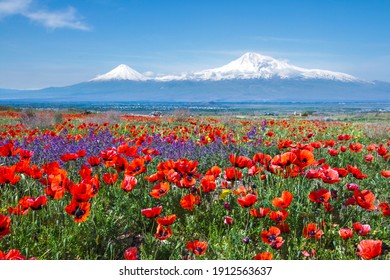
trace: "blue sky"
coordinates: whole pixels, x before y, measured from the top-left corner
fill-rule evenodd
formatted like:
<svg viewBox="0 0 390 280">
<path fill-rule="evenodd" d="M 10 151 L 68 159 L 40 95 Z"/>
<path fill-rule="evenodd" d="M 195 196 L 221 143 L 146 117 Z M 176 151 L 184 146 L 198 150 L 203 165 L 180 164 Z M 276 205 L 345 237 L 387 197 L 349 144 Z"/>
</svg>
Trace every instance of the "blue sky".
<svg viewBox="0 0 390 280">
<path fill-rule="evenodd" d="M 51 86 L 63 86 L 85 81 L 110 70 L 119 64 L 124 63 L 142 73 L 148 71 L 161 74 L 195 71 L 224 65 L 248 51 L 255 52 L 286 60 L 295 65 L 308 68 L 317 68 L 348 73 L 367 80 L 390 81 L 390 1 L 384 0 L 339 0 L 316 1 L 282 0 L 216 0 L 212 1 L 200 0 L 67 0 L 0 0 L 0 88 L 39 88 Z"/>
</svg>

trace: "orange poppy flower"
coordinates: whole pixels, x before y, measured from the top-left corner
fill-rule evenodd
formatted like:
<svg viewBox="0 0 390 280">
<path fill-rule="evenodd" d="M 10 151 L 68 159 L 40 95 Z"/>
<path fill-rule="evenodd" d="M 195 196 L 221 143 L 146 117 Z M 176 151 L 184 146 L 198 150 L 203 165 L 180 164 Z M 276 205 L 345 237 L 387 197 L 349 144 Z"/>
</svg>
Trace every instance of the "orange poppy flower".
<svg viewBox="0 0 390 280">
<path fill-rule="evenodd" d="M 160 214 L 162 210 L 162 206 L 156 206 L 158 207 L 142 209 L 141 212 L 145 217 L 150 218 L 154 218 L 160 215 Z"/>
<path fill-rule="evenodd" d="M 195 204 L 200 204 L 200 198 L 199 196 L 195 196 L 192 194 L 190 194 L 185 196 L 180 200 L 180 204 L 182 207 L 183 208 L 187 210 L 193 210 Z"/>
<path fill-rule="evenodd" d="M 288 216 L 288 212 L 285 210 L 280 210 L 276 211 L 270 212 L 269 216 L 271 220 L 275 221 L 276 222 L 283 222 L 287 217 Z"/>
<path fill-rule="evenodd" d="M 386 178 L 390 178 L 390 170 L 383 170 L 382 172 L 381 170 L 381 175 Z"/>
<path fill-rule="evenodd" d="M 281 233 L 280 229 L 276 227 L 273 226 L 268 229 L 270 230 L 263 230 L 261 234 L 261 239 L 267 244 L 272 244 Z"/>
<path fill-rule="evenodd" d="M 364 190 L 360 192 L 356 190 L 355 192 L 354 190 L 354 197 L 356 201 L 357 204 L 363 208 L 370 211 L 372 210 L 376 210 L 376 206 L 373 204 L 375 200 L 375 195 L 369 190 Z"/>
<path fill-rule="evenodd" d="M 351 152 L 355 153 L 356 152 L 361 152 L 364 147 L 362 144 L 358 143 L 351 143 L 349 146 Z"/>
<path fill-rule="evenodd" d="M 292 163 L 303 169 L 311 165 L 316 161 L 312 152 L 305 149 L 306 150 L 300 150 L 296 149 L 291 151 L 296 155 L 296 158 L 294 162 Z"/>
<path fill-rule="evenodd" d="M 46 189 L 44 190 L 47 195 L 54 198 L 55 199 L 61 199 L 64 195 L 67 189 L 70 189 L 73 184 L 74 183 L 67 178 L 67 174 L 65 170 L 59 169 L 56 175 L 52 174 L 48 176 L 48 185 Z"/>
<path fill-rule="evenodd" d="M 205 173 L 205 175 L 211 175 L 215 177 L 213 178 L 216 178 L 220 175 L 221 171 L 222 171 L 220 167 L 216 166 L 213 166 L 212 168 Z"/>
<path fill-rule="evenodd" d="M 177 217 L 174 213 L 173 215 L 166 216 L 161 218 L 159 218 L 156 220 L 158 224 L 165 226 L 168 226 L 173 224 Z"/>
<path fill-rule="evenodd" d="M 254 260 L 271 260 L 273 259 L 273 255 L 271 253 L 267 252 L 261 252 L 263 253 L 258 253 L 254 258 Z"/>
<path fill-rule="evenodd" d="M 126 168 L 125 173 L 129 175 L 133 176 L 146 172 L 145 160 L 142 158 L 136 158 L 131 162 L 130 162 Z"/>
<path fill-rule="evenodd" d="M 124 259 L 129 260 L 138 260 L 138 249 L 135 247 L 131 247 L 127 249 L 126 250 L 124 253 Z"/>
<path fill-rule="evenodd" d="M 160 182 L 153 187 L 151 192 L 150 193 L 151 196 L 157 199 L 159 199 L 163 196 L 166 195 L 170 188 L 169 182 Z"/>
<path fill-rule="evenodd" d="M 270 212 L 270 208 L 260 208 L 258 209 L 252 208 L 249 213 L 251 213 L 249 214 L 256 218 L 263 218 Z"/>
<path fill-rule="evenodd" d="M 256 203 L 257 201 L 257 196 L 253 194 L 247 194 L 246 196 L 238 198 L 237 201 L 240 205 L 240 206 L 245 207 L 250 207 Z"/>
<path fill-rule="evenodd" d="M 170 227 L 169 226 L 165 227 L 160 224 L 158 224 L 156 232 L 155 237 L 160 240 L 165 240 L 172 236 L 172 231 Z"/>
<path fill-rule="evenodd" d="M 340 229 L 339 231 L 339 235 L 340 235 L 342 239 L 346 240 L 352 238 L 353 236 L 353 230 L 348 228 L 343 228 L 345 229 Z"/>
<path fill-rule="evenodd" d="M 200 182 L 202 187 L 203 192 L 206 193 L 210 192 L 215 190 L 216 186 L 215 177 L 212 175 L 207 175 L 203 177 Z"/>
<path fill-rule="evenodd" d="M 124 179 L 121 184 L 121 188 L 126 192 L 129 192 L 133 190 L 137 184 L 137 178 L 133 176 L 125 174 L 124 177 Z"/>
<path fill-rule="evenodd" d="M 259 163 L 263 165 L 265 165 L 269 163 L 272 159 L 272 157 L 271 156 L 267 154 L 258 153 L 254 155 L 252 160 L 253 160 L 254 163 Z"/>
<path fill-rule="evenodd" d="M 359 255 L 362 259 L 367 260 L 369 260 L 381 255 L 382 251 L 382 241 L 380 240 L 362 240 L 358 245 L 358 250 L 357 255 Z"/>
<path fill-rule="evenodd" d="M 281 154 L 274 157 L 271 162 L 271 165 L 275 165 L 283 167 L 293 164 L 297 159 L 297 155 L 292 152 L 287 152 L 282 154 Z"/>
<path fill-rule="evenodd" d="M 192 242 L 188 242 L 186 245 L 186 246 L 188 250 L 196 255 L 202 256 L 203 255 L 206 253 L 206 250 L 208 246 L 208 243 L 204 241 L 195 240 Z"/>
<path fill-rule="evenodd" d="M 333 170 L 337 171 L 337 172 L 339 176 L 340 177 L 346 177 L 344 176 L 348 175 L 349 171 L 347 169 L 343 168 L 335 168 L 337 167 L 333 168 Z"/>
<path fill-rule="evenodd" d="M 73 199 L 70 204 L 65 207 L 65 210 L 69 215 L 74 216 L 74 221 L 77 222 L 85 222 L 90 213 L 90 203 L 88 202 L 78 202 L 74 199 Z"/>
<path fill-rule="evenodd" d="M 11 234 L 11 232 L 9 228 L 10 227 L 11 219 L 10 217 L 0 214 L 0 240 L 6 235 Z"/>
<path fill-rule="evenodd" d="M 288 208 L 288 207 L 292 201 L 293 196 L 292 193 L 291 193 L 287 191 L 283 191 L 281 197 L 276 197 L 272 200 L 272 204 L 276 207 L 283 208 L 283 209 Z"/>
<path fill-rule="evenodd" d="M 309 223 L 308 225 L 303 228 L 303 236 L 306 238 L 316 238 L 318 241 L 324 233 L 321 229 L 317 228 L 317 225 L 313 223 Z"/>
<path fill-rule="evenodd" d="M 280 236 L 279 235 L 281 234 L 281 230 L 277 227 L 270 227 L 269 231 L 267 230 L 263 230 L 261 234 L 261 237 L 264 243 L 265 242 L 266 244 L 270 244 L 272 248 L 276 249 L 280 249 L 284 242 L 283 238 Z"/>
</svg>

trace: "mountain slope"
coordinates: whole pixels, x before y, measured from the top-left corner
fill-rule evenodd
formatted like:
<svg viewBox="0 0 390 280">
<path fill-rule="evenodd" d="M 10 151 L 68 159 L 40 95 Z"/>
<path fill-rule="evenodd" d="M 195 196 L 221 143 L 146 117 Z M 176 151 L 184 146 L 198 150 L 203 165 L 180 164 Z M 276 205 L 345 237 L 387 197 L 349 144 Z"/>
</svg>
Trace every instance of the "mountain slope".
<svg viewBox="0 0 390 280">
<path fill-rule="evenodd" d="M 99 75 L 96 77 L 90 80 L 91 81 L 102 81 L 119 80 L 140 81 L 144 81 L 148 78 L 135 70 L 124 64 L 122 64 L 117 66 L 117 67 L 105 74 Z"/>
</svg>

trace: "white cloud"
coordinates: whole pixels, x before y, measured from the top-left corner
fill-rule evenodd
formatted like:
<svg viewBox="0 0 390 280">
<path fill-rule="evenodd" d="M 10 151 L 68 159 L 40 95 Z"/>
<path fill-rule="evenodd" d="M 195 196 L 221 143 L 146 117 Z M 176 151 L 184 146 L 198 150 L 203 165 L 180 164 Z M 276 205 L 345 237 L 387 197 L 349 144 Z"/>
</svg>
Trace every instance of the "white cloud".
<svg viewBox="0 0 390 280">
<path fill-rule="evenodd" d="M 77 13 L 76 9 L 70 7 L 64 10 L 60 11 L 53 11 L 35 8 L 32 4 L 32 0 L 4 0 L 0 2 L 0 18 L 5 16 L 20 15 L 25 17 L 35 22 L 38 22 L 46 27 L 54 29 L 59 28 L 66 28 L 82 30 L 90 30 L 90 28 L 87 24 L 83 23 Z"/>
</svg>

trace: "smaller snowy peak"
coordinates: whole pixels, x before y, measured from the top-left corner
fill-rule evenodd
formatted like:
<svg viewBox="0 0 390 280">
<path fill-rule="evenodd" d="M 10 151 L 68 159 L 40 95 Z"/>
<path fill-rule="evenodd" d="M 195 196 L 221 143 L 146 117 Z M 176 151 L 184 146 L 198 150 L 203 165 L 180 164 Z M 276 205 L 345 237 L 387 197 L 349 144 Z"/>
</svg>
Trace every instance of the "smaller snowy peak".
<svg viewBox="0 0 390 280">
<path fill-rule="evenodd" d="M 117 66 L 117 67 L 105 74 L 99 75 L 93 79 L 89 80 L 92 81 L 101 81 L 120 80 L 141 81 L 149 80 L 148 79 L 148 77 L 147 77 L 128 66 L 124 64 L 121 64 Z"/>
</svg>

